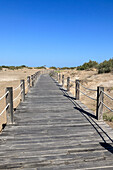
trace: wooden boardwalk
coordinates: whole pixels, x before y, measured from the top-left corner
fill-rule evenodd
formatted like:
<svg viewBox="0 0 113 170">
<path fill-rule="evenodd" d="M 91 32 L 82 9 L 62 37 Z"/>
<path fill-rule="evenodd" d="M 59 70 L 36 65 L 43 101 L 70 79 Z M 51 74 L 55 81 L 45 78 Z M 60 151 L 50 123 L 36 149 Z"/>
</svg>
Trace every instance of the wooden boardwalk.
<svg viewBox="0 0 113 170">
<path fill-rule="evenodd" d="M 82 110 L 85 106 L 78 101 L 75 103 L 73 99 L 66 94 L 65 90 L 61 89 L 47 74 L 41 75 L 35 87 L 34 86 L 28 94 L 27 94 L 25 102 L 21 103 L 17 109 L 14 116 L 15 124 L 6 126 L 2 133 L 0 135 L 0 169 L 21 169 L 30 170 L 35 169 L 54 170 L 58 170 L 65 169 L 63 170 L 84 169 L 113 169 L 113 146 L 112 142 L 113 136 L 113 130 L 107 125 L 101 121 L 97 121 L 88 114 L 89 110 L 85 111 Z"/>
</svg>

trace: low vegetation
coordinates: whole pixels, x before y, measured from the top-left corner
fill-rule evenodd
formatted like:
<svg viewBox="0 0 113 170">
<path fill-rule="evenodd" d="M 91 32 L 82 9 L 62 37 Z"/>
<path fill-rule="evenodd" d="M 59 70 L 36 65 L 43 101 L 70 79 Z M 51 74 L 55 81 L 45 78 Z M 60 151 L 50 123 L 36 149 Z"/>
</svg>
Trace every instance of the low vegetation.
<svg viewBox="0 0 113 170">
<path fill-rule="evenodd" d="M 25 68 L 32 69 L 32 67 L 24 66 L 26 65 L 16 66 L 8 66 L 2 65 L 1 67 L 0 65 L 0 69 L 5 68 L 12 70 L 15 70 Z"/>
<path fill-rule="evenodd" d="M 111 59 L 107 61 L 106 60 L 98 65 L 98 72 L 99 74 L 104 73 L 108 73 L 112 71 L 113 69 L 113 59 Z"/>
<path fill-rule="evenodd" d="M 40 67 L 35 67 L 35 69 L 46 69 L 46 67 L 44 66 L 38 66 Z"/>
<path fill-rule="evenodd" d="M 58 70 L 70 70 L 68 69 L 73 70 L 73 69 L 82 70 L 90 70 L 94 68 L 97 69 L 98 73 L 99 74 L 112 72 L 113 70 L 113 58 L 111 59 L 107 60 L 109 61 L 106 60 L 102 62 L 99 64 L 99 63 L 95 61 L 89 60 L 89 62 L 85 62 L 84 64 L 77 67 L 64 67 L 58 68 L 54 66 L 50 67 L 49 68 L 49 69 Z M 6 68 L 12 70 L 25 68 L 32 69 L 33 67 L 29 67 L 25 65 L 17 66 L 8 66 L 2 65 L 1 67 L 0 65 L 0 70 L 2 70 L 2 68 Z M 40 66 L 38 67 L 34 67 L 36 69 L 46 69 L 46 67 L 44 66 Z"/>
<path fill-rule="evenodd" d="M 109 61 L 106 60 L 102 62 L 99 64 L 99 63 L 95 61 L 89 60 L 89 62 L 85 62 L 84 64 L 77 67 L 63 67 L 59 68 L 59 70 L 69 70 L 74 69 L 81 70 L 85 70 L 90 71 L 88 70 L 96 69 L 98 72 L 98 74 L 107 73 L 112 72 L 113 70 L 113 58 L 111 59 L 107 60 Z M 58 68 L 57 68 L 53 66 L 49 68 L 51 69 L 58 70 Z"/>
<path fill-rule="evenodd" d="M 98 63 L 95 61 L 89 60 L 89 62 L 87 62 L 82 65 L 77 67 L 77 70 L 88 70 L 92 68 L 97 68 L 98 67 Z"/>
<path fill-rule="evenodd" d="M 104 113 L 103 118 L 105 121 L 113 122 L 113 114 L 112 113 L 106 114 L 108 113 Z"/>
<path fill-rule="evenodd" d="M 50 69 L 57 70 L 57 68 L 53 66 L 51 67 L 48 68 Z"/>
<path fill-rule="evenodd" d="M 98 70 L 98 74 L 107 73 L 112 72 L 113 70 L 113 59 L 109 59 L 108 61 L 106 60 L 99 64 L 95 61 L 89 60 L 89 62 L 87 62 L 82 65 L 77 67 L 77 70 L 91 70 L 89 69 L 94 68 Z"/>
<path fill-rule="evenodd" d="M 64 70 L 71 69 L 75 69 L 77 67 L 63 67 L 61 68 L 60 69 L 60 70 Z"/>
</svg>

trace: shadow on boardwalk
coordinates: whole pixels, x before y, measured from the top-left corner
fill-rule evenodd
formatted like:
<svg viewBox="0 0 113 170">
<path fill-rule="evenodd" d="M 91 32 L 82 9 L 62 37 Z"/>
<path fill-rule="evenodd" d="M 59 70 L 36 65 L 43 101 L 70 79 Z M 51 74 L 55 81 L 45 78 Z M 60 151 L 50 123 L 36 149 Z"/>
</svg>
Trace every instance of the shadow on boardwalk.
<svg viewBox="0 0 113 170">
<path fill-rule="evenodd" d="M 78 110 L 88 121 L 91 125 L 96 131 L 99 135 L 103 141 L 104 142 L 100 142 L 100 145 L 111 153 L 113 154 L 113 148 L 112 144 L 113 146 L 113 141 L 111 137 L 105 132 L 101 126 L 100 127 L 97 120 L 94 119 L 97 119 L 95 115 L 94 114 L 90 112 L 90 110 L 85 106 L 86 109 L 89 110 L 89 111 L 86 111 L 86 110 L 82 108 L 83 104 L 79 101 L 80 102 L 76 101 L 76 98 L 69 95 L 68 91 L 63 88 L 62 85 L 59 85 L 58 82 L 57 82 L 53 79 L 55 83 L 63 93 L 63 95 L 69 99 L 75 106 L 74 109 Z M 105 136 L 109 139 L 110 143 L 110 144 L 106 142 L 105 137 L 103 136 Z M 80 105 L 82 104 L 82 106 Z"/>
<path fill-rule="evenodd" d="M 20 104 L 16 111 L 14 115 L 15 125 L 7 125 L 0 137 L 0 169 L 19 169 L 32 170 L 36 169 L 47 170 L 72 170 L 77 169 L 81 170 L 95 169 L 97 170 L 102 169 L 106 170 L 113 169 L 113 146 L 112 144 L 113 130 L 108 127 L 103 121 L 97 121 L 92 113 L 79 101 L 75 100 L 73 96 L 72 96 L 56 82 L 51 79 L 49 75 L 43 74 L 35 85 L 28 94 L 25 101 Z"/>
</svg>

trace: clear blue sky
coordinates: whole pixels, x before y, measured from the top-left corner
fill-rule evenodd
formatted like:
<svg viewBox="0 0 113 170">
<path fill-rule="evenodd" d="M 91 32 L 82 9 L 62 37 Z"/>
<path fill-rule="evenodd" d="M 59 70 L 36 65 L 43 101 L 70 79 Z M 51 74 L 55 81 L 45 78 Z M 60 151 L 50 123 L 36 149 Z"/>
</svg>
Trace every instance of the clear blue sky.
<svg viewBox="0 0 113 170">
<path fill-rule="evenodd" d="M 0 65 L 20 65 L 24 64 L 30 66 L 41 66 L 41 65 L 62 67 L 65 66 L 77 66 L 89 61 L 89 59 L 94 60 L 101 62 L 106 59 L 106 60 L 113 57 L 113 0 L 0 0 Z"/>
</svg>

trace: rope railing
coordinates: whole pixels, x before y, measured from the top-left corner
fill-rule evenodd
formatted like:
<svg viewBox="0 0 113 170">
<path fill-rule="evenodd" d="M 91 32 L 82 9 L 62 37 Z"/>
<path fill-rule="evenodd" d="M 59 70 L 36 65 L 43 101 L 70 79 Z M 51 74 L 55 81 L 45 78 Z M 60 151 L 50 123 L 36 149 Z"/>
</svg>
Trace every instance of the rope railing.
<svg viewBox="0 0 113 170">
<path fill-rule="evenodd" d="M 23 80 L 17 87 L 13 89 L 13 92 L 17 90 L 19 90 L 19 88 L 21 88 L 23 84 Z M 18 99 L 22 92 L 22 89 L 17 96 L 13 99 L 13 103 L 14 102 Z"/>
<path fill-rule="evenodd" d="M 28 89 L 26 92 L 28 92 L 30 88 L 30 87 L 34 86 L 37 79 L 40 74 L 39 75 L 40 71 L 39 71 L 32 75 L 27 77 L 27 80 L 21 80 L 20 84 L 16 87 L 15 88 L 11 87 L 6 87 L 6 93 L 1 97 L 0 98 L 0 102 L 4 97 L 6 101 L 6 103 L 3 110 L 1 109 L 2 110 L 0 114 L 1 117 L 4 113 L 6 110 L 6 121 L 5 119 L 5 117 L 3 121 L 1 121 L 1 125 L 5 122 L 5 123 L 10 124 L 14 123 L 13 122 L 13 113 L 15 108 L 13 107 L 13 103 L 15 107 L 17 104 L 16 100 L 19 99 L 20 96 L 21 101 L 24 101 L 25 99 L 25 90 Z M 14 96 L 15 98 L 12 97 Z M 19 100 L 19 102 L 18 105 L 20 102 Z M 31 80 L 31 84 L 30 82 Z"/>
<path fill-rule="evenodd" d="M 5 96 L 6 98 L 6 96 L 9 92 L 8 90 L 0 99 L 1 101 Z"/>
<path fill-rule="evenodd" d="M 76 88 L 74 87 L 70 87 L 74 89 Z"/>
<path fill-rule="evenodd" d="M 16 101 L 21 94 L 23 90 L 21 90 L 17 97 L 14 99 L 13 98 L 13 102 Z"/>
<path fill-rule="evenodd" d="M 102 93 L 110 99 L 113 100 L 113 98 L 105 92 L 102 90 L 101 91 Z M 102 101 L 101 102 L 106 108 L 112 112 L 113 112 L 113 110 Z"/>
<path fill-rule="evenodd" d="M 109 107 L 103 102 L 101 102 L 106 108 L 112 112 L 113 112 L 113 110 Z"/>
<path fill-rule="evenodd" d="M 28 90 L 29 90 L 30 82 L 29 83 L 28 78 L 25 82 L 25 93 L 27 89 Z"/>
<path fill-rule="evenodd" d="M 78 82 L 82 87 L 88 90 L 93 91 L 98 91 L 95 89 L 91 89 L 86 87 L 79 82 Z"/>
<path fill-rule="evenodd" d="M 104 96 L 102 95 L 105 95 L 112 100 L 113 100 L 113 98 L 111 96 L 104 92 L 104 87 L 102 87 L 98 86 L 97 89 L 92 89 L 85 86 L 81 83 L 80 84 L 80 80 L 76 79 L 75 81 L 71 80 L 70 77 L 66 77 L 67 85 L 67 91 L 70 91 L 70 88 L 74 88 L 75 90 L 75 100 L 80 100 L 80 93 L 94 101 L 96 101 L 96 117 L 99 121 L 99 119 L 103 119 L 103 106 L 104 106 L 111 111 L 113 111 L 113 110 L 106 105 L 103 101 L 104 100 Z M 88 94 L 84 92 L 79 88 L 82 87 L 85 89 L 89 91 L 96 92 L 96 98 L 92 97 Z M 65 81 L 64 76 L 65 75 L 60 76 L 62 75 L 58 74 L 58 78 L 57 78 L 59 83 L 61 83 L 62 80 L 62 85 L 63 86 Z M 73 86 L 72 87 L 71 82 L 75 84 L 75 86 Z M 62 79 L 61 78 L 62 76 Z"/>
<path fill-rule="evenodd" d="M 95 101 L 96 101 L 96 99 L 88 95 L 82 91 L 81 92 L 80 87 L 78 89 L 78 86 L 77 87 L 77 90 L 79 90 L 82 94 L 91 99 Z M 98 90 L 88 88 L 84 86 L 79 82 L 81 81 L 77 81 L 77 84 L 79 84 L 79 86 L 80 86 L 81 86 L 87 90 L 92 91 L 96 91 Z"/>
<path fill-rule="evenodd" d="M 104 95 L 106 95 L 109 99 L 113 100 L 113 98 L 101 89 L 99 94 L 102 96 L 101 101 L 99 101 L 100 102 L 101 108 L 104 106 L 105 107 L 112 112 L 113 112 L 113 110 L 103 102 L 103 95 L 101 95 L 102 92 Z M 79 89 L 78 90 L 83 94 L 89 98 L 93 100 L 97 101 L 97 99 L 95 99 L 86 94 Z M 82 85 L 81 83 L 78 82 L 80 85 L 86 89 L 91 91 L 97 91 L 98 90 L 90 89 Z M 102 109 L 101 109 L 101 114 L 102 114 Z M 102 106 L 102 105 L 104 105 Z M 99 96 L 99 95 L 98 95 Z"/>
<path fill-rule="evenodd" d="M 4 108 L 0 114 L 0 116 L 6 111 L 10 104 L 8 103 L 6 107 Z"/>
<path fill-rule="evenodd" d="M 112 100 L 113 100 L 113 98 L 109 95 L 103 91 L 101 92 L 103 93 L 109 98 Z"/>
<path fill-rule="evenodd" d="M 14 91 L 20 88 L 23 82 L 21 83 L 17 86 L 17 87 L 13 89 Z"/>
<path fill-rule="evenodd" d="M 79 89 L 78 89 L 82 94 L 91 99 L 96 101 L 96 99 L 91 97 L 91 96 L 88 95 L 83 92 Z"/>
<path fill-rule="evenodd" d="M 71 80 L 70 81 L 74 83 L 75 83 L 75 81 Z"/>
</svg>

